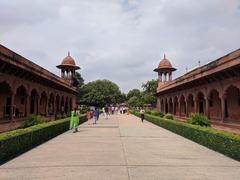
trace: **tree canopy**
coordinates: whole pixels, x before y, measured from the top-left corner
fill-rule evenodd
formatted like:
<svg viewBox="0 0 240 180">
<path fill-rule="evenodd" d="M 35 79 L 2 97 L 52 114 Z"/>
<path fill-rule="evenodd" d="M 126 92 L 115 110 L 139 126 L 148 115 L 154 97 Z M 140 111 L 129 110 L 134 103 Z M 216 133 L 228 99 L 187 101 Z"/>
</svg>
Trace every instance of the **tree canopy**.
<svg viewBox="0 0 240 180">
<path fill-rule="evenodd" d="M 147 81 L 147 82 L 142 84 L 143 91 L 141 91 L 138 89 L 134 89 L 130 90 L 128 94 L 127 95 L 128 104 L 131 106 L 143 106 L 145 104 L 150 104 L 154 106 L 156 104 L 157 100 L 156 96 L 155 95 L 157 87 L 157 80 L 151 79 L 153 80 Z"/>
<path fill-rule="evenodd" d="M 117 103 L 121 98 L 122 96 L 121 92 L 117 84 L 114 83 L 108 80 L 98 80 L 87 83 L 80 88 L 80 97 L 79 102 L 83 104 L 97 106 L 103 106 L 107 104 Z"/>
</svg>

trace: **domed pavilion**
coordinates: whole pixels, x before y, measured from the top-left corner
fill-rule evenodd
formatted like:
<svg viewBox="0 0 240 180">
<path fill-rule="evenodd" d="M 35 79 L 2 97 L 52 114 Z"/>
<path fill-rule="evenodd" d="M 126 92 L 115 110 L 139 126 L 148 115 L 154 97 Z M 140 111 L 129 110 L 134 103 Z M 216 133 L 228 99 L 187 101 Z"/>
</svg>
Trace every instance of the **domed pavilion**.
<svg viewBox="0 0 240 180">
<path fill-rule="evenodd" d="M 61 64 L 57 66 L 57 68 L 61 69 L 61 77 L 67 80 L 70 80 L 71 81 L 74 76 L 75 78 L 75 71 L 79 69 L 80 69 L 80 67 L 76 65 L 75 60 L 70 56 L 70 52 L 68 52 L 68 55 L 63 59 Z"/>
<path fill-rule="evenodd" d="M 164 53 L 164 57 L 160 62 L 157 68 L 154 69 L 155 72 L 158 72 L 158 76 L 159 82 L 165 82 L 172 81 L 172 72 L 176 70 L 177 69 L 173 67 L 170 61 L 166 58 L 165 54 Z"/>
</svg>

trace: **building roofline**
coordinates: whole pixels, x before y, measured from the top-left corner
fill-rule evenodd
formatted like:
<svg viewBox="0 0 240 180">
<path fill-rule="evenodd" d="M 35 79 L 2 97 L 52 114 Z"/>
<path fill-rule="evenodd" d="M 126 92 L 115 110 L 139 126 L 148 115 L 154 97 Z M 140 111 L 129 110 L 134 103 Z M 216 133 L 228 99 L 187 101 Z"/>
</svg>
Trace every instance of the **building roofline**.
<svg viewBox="0 0 240 180">
<path fill-rule="evenodd" d="M 70 83 L 69 83 L 62 79 L 58 76 L 42 67 L 24 57 L 4 46 L 0 44 L 0 55 L 2 54 L 5 58 L 1 59 L 7 63 L 11 64 L 23 69 L 43 78 L 54 82 L 63 87 L 75 92 L 76 94 L 76 88 L 70 86 Z"/>
<path fill-rule="evenodd" d="M 161 89 L 157 90 L 157 93 L 160 93 L 173 88 L 177 87 L 186 83 L 190 81 L 192 81 L 208 76 L 217 72 L 219 72 L 225 69 L 227 69 L 222 66 L 226 64 L 227 64 L 229 68 L 233 66 L 240 65 L 240 49 L 238 49 L 225 55 L 200 67 L 196 68 L 177 78 L 167 84 L 162 86 Z M 238 58 L 239 58 L 239 61 L 233 61 Z"/>
</svg>

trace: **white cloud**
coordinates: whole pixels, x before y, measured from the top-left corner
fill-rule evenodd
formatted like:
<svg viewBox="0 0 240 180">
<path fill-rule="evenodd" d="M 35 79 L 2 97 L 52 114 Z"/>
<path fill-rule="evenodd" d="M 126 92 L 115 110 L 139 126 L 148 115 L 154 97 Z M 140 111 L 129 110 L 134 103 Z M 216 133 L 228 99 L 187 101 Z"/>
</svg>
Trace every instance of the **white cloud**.
<svg viewBox="0 0 240 180">
<path fill-rule="evenodd" d="M 158 64 L 165 52 L 172 63 L 179 70 L 175 73 L 175 77 L 185 72 L 186 66 L 194 66 L 199 59 L 204 63 L 219 57 L 231 51 L 239 48 L 240 36 L 240 8 L 238 0 L 215 0 L 209 1 L 205 0 L 201 1 L 187 0 L 182 1 L 176 0 L 169 1 L 165 0 L 112 0 L 92 1 L 84 0 L 80 1 L 76 0 L 68 1 L 59 0 L 45 1 L 32 1 L 28 0 L 24 1 L 12 0 L 13 1 L 2 0 L 0 3 L 0 20 L 1 24 L 0 33 L 0 43 L 15 51 L 56 74 L 60 74 L 55 66 L 66 56 L 68 50 L 70 50 L 78 65 L 82 68 L 81 72 L 86 81 L 90 81 L 100 78 L 104 78 L 115 81 L 125 92 L 132 88 L 140 87 L 143 81 L 157 77 L 153 70 Z"/>
</svg>

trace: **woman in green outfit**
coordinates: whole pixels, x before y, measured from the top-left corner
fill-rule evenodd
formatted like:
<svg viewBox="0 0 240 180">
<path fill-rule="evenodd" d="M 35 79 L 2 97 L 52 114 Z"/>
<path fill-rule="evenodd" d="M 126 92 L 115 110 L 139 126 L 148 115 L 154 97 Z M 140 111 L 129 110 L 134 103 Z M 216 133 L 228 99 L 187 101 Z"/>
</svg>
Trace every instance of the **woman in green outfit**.
<svg viewBox="0 0 240 180">
<path fill-rule="evenodd" d="M 71 113 L 70 125 L 70 129 L 73 129 L 74 127 L 74 132 L 73 130 L 74 134 L 76 132 L 78 132 L 79 117 L 78 116 L 76 111 L 76 107 Z"/>
</svg>

